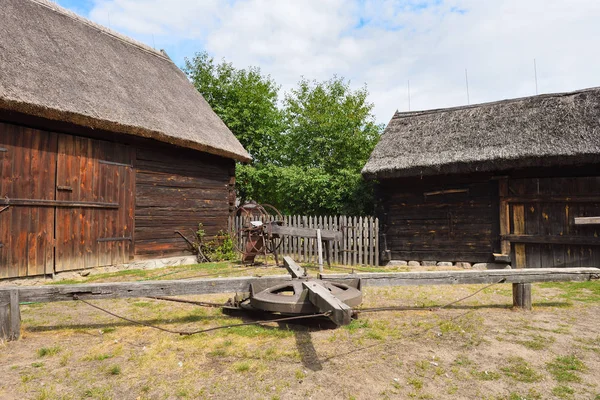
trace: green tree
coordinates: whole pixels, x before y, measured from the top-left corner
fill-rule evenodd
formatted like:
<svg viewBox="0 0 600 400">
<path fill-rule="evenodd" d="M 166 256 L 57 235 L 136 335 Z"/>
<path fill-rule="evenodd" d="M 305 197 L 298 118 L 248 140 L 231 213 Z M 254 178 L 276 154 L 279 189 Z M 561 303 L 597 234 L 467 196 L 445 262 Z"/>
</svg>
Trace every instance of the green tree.
<svg viewBox="0 0 600 400">
<path fill-rule="evenodd" d="M 361 215 L 373 213 L 373 183 L 364 181 L 360 173 L 379 138 L 382 127 L 376 124 L 372 113 L 373 105 L 367 101 L 368 92 L 366 87 L 353 91 L 343 78 L 335 77 L 327 81 L 321 82 L 301 80 L 297 88 L 290 91 L 285 97 L 283 108 L 285 133 L 282 137 L 281 165 L 238 166 L 236 175 L 241 199 L 250 199 L 271 204 L 288 214 L 309 214 L 313 215 L 336 214 Z"/>
<path fill-rule="evenodd" d="M 183 70 L 198 90 L 250 154 L 252 155 L 254 163 L 263 164 L 277 163 L 280 152 L 280 140 L 282 129 L 282 115 L 277 106 L 279 87 L 269 76 L 263 76 L 259 68 L 237 69 L 230 63 L 223 61 L 218 64 L 205 52 L 195 54 L 191 60 L 186 58 Z"/>
<path fill-rule="evenodd" d="M 368 92 L 366 86 L 357 90 L 352 90 L 348 82 L 341 78 L 335 76 L 331 79 L 323 82 L 309 81 L 303 78 L 296 89 L 292 89 L 284 98 L 284 114 L 286 129 L 286 149 L 284 156 L 285 164 L 314 168 L 321 168 L 328 173 L 335 174 L 342 170 L 359 172 L 366 162 L 379 138 L 381 127 L 376 124 L 372 110 L 374 105 L 367 101 Z"/>
</svg>

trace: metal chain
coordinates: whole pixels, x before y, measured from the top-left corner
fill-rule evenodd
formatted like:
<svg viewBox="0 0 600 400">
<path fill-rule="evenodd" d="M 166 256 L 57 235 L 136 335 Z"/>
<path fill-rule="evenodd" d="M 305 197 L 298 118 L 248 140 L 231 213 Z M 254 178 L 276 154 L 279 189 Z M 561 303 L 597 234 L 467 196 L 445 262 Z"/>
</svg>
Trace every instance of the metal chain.
<svg viewBox="0 0 600 400">
<path fill-rule="evenodd" d="M 504 283 L 507 279 L 503 278 L 498 281 L 485 286 L 470 294 L 457 300 L 451 302 L 443 305 L 442 306 L 425 308 L 426 307 L 410 307 L 402 306 L 380 307 L 356 309 L 355 310 L 356 313 L 374 312 L 387 311 L 399 311 L 421 309 L 440 310 L 460 302 L 474 296 L 484 290 L 498 284 Z"/>
<path fill-rule="evenodd" d="M 223 329 L 242 326 L 255 325 L 261 325 L 271 323 L 290 321 L 295 320 L 306 319 L 329 316 L 332 313 L 328 312 L 317 314 L 305 315 L 301 316 L 287 317 L 277 319 L 256 321 L 236 324 L 226 325 L 195 331 L 180 331 L 167 329 L 154 325 L 120 316 L 110 311 L 89 302 L 80 298 L 75 294 L 73 298 L 112 316 L 126 321 L 135 324 L 159 330 L 165 332 L 184 336 L 188 336 Z"/>
</svg>

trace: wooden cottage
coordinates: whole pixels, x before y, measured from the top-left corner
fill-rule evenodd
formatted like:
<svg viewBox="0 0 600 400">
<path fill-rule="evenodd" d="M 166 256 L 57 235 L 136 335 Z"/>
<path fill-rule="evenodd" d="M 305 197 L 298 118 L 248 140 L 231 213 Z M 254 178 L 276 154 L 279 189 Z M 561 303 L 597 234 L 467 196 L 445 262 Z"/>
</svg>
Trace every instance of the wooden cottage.
<svg viewBox="0 0 600 400">
<path fill-rule="evenodd" d="M 0 9 L 0 278 L 50 274 L 61 271 L 127 263 L 133 260 L 188 255 L 186 243 L 174 231 L 190 232 L 203 223 L 208 235 L 226 228 L 228 214 L 235 197 L 233 193 L 235 160 L 248 161 L 250 156 L 185 76 L 164 52 L 155 50 L 80 17 L 46 0 L 4 0 Z"/>
<path fill-rule="evenodd" d="M 389 123 L 381 139 L 363 170 L 364 176 L 377 179 L 378 212 L 382 225 L 381 249 L 385 258 L 395 260 L 470 262 L 509 261 L 515 267 L 600 267 L 600 87 L 569 93 L 544 95 L 470 106 L 418 112 L 396 113 Z"/>
</svg>

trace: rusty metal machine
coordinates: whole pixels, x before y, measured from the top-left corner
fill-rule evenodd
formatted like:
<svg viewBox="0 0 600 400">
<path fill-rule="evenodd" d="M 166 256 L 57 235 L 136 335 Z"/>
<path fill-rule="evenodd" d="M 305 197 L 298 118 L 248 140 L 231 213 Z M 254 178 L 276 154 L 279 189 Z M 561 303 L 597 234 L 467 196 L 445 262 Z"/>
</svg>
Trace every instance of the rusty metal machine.
<svg viewBox="0 0 600 400">
<path fill-rule="evenodd" d="M 282 242 L 283 236 L 295 236 L 309 238 L 319 238 L 324 241 L 342 240 L 344 234 L 340 231 L 328 230 L 319 230 L 312 228 L 302 228 L 285 226 L 282 214 L 274 207 L 270 205 L 251 202 L 238 206 L 230 216 L 230 235 L 235 247 L 242 255 L 242 262 L 246 264 L 253 264 L 257 255 L 266 256 L 270 254 L 274 255 L 276 264 L 279 264 L 278 251 Z M 330 262 L 329 246 L 324 246 L 328 263 Z"/>
<path fill-rule="evenodd" d="M 289 257 L 284 257 L 284 264 L 293 279 L 274 286 L 266 287 L 255 283 L 251 284 L 250 292 L 229 300 L 226 310 L 258 311 L 281 314 L 287 316 L 307 316 L 317 314 L 325 315 L 338 325 L 345 325 L 349 324 L 353 315 L 352 307 L 360 305 L 362 301 L 361 283 L 360 279 L 345 283 L 331 282 L 309 277 L 307 273 Z"/>
</svg>

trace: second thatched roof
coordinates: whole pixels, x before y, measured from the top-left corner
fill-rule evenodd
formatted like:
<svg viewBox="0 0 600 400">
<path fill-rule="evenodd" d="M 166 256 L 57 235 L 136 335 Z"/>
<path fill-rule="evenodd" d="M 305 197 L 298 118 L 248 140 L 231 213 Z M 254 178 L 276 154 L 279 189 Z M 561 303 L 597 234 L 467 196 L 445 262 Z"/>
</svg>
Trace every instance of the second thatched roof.
<svg viewBox="0 0 600 400">
<path fill-rule="evenodd" d="M 363 175 L 377 178 L 466 173 L 481 171 L 499 171 L 519 168 L 600 163 L 600 87 L 568 93 L 543 95 L 470 106 L 418 112 L 396 113 L 388 124 L 379 142 L 363 170 Z"/>
<path fill-rule="evenodd" d="M 250 156 L 231 132 L 189 81 L 183 72 L 164 54 L 78 16 L 47 0 L 3 0 L 0 9 L 0 108 L 54 120 L 64 121 L 91 128 L 145 137 L 242 161 L 250 161 Z"/>
</svg>

